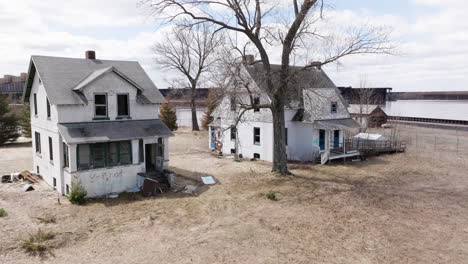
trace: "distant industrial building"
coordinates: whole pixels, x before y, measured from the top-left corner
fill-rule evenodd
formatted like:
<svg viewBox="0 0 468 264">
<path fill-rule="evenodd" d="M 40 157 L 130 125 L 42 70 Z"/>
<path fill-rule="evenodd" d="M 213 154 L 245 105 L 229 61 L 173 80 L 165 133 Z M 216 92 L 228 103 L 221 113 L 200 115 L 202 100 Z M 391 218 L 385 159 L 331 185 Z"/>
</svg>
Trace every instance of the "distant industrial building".
<svg viewBox="0 0 468 264">
<path fill-rule="evenodd" d="M 20 76 L 6 75 L 5 74 L 3 78 L 0 78 L 0 94 L 2 95 L 6 95 L 11 99 L 13 104 L 21 103 L 21 99 L 23 94 L 23 88 L 26 81 L 27 75 L 26 73 L 21 73 Z"/>
<path fill-rule="evenodd" d="M 336 87 L 340 90 L 342 97 L 350 104 L 363 104 L 361 103 L 380 105 L 391 99 L 390 95 L 392 88 L 388 87 L 378 88 L 355 88 L 351 87 Z"/>
</svg>

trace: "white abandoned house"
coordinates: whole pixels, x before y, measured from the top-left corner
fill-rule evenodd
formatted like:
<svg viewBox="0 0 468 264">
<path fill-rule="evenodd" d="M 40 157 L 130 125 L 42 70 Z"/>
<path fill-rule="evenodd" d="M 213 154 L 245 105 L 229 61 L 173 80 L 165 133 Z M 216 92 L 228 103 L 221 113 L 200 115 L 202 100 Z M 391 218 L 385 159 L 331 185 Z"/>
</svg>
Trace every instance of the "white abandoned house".
<svg viewBox="0 0 468 264">
<path fill-rule="evenodd" d="M 143 180 L 136 176 L 164 169 L 168 166 L 168 137 L 173 134 L 158 117 L 159 106 L 166 101 L 138 62 L 103 60 L 96 59 L 94 51 L 87 51 L 84 59 L 41 56 L 31 56 L 30 64 L 24 94 L 24 101 L 30 103 L 33 141 L 33 162 L 36 172 L 41 175 L 46 182 L 62 194 L 68 194 L 72 183 L 80 183 L 88 193 L 88 198 L 137 189 Z"/>
<path fill-rule="evenodd" d="M 321 162 L 323 164 L 330 160 L 360 155 L 357 151 L 348 151 L 345 139 L 360 126 L 351 117 L 347 110 L 347 105 L 334 84 L 320 67 L 313 67 L 305 69 L 301 67 L 290 67 L 290 75 L 288 99 L 288 103 L 285 109 L 285 128 L 287 156 L 289 160 Z M 272 114 L 270 110 L 265 108 L 249 110 L 239 119 L 240 104 L 251 104 L 250 94 L 256 104 L 269 103 L 269 98 L 265 92 L 263 64 L 259 63 L 243 64 L 240 70 L 240 78 L 249 89 L 236 87 L 227 89 L 238 91 L 233 94 L 227 92 L 220 105 L 213 113 L 214 120 L 210 125 L 209 147 L 221 149 L 223 153 L 237 153 L 245 158 L 273 161 L 273 131 Z M 273 78 L 279 78 L 281 65 L 272 65 Z M 234 125 L 237 119 L 241 120 L 235 128 Z M 238 80 L 232 83 L 240 83 Z"/>
<path fill-rule="evenodd" d="M 190 88 L 168 88 L 166 89 L 159 89 L 162 94 L 171 104 L 175 108 L 177 119 L 177 123 L 178 127 L 192 127 L 192 115 L 190 103 L 191 96 L 191 92 L 192 92 Z M 209 88 L 197 88 L 195 91 L 195 100 L 197 121 L 200 128 L 206 111 L 207 109 L 206 99 L 207 100 L 209 92 Z"/>
</svg>

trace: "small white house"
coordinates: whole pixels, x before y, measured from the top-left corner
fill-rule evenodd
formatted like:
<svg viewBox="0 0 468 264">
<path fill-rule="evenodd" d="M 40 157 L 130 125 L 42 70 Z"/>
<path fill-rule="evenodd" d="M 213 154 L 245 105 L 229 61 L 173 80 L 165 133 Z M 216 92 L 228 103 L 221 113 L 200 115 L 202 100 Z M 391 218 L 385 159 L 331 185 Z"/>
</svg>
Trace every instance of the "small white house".
<svg viewBox="0 0 468 264">
<path fill-rule="evenodd" d="M 289 103 L 285 109 L 286 139 L 287 156 L 289 160 L 308 161 L 319 161 L 323 164 L 332 159 L 356 155 L 356 152 L 348 152 L 345 140 L 350 131 L 360 127 L 351 117 L 347 110 L 347 106 L 334 84 L 322 69 L 316 68 L 290 67 L 291 74 L 289 86 L 291 91 L 287 94 Z M 253 158 L 272 162 L 273 158 L 273 131 L 272 114 L 269 109 L 256 109 L 245 112 L 238 125 L 234 126 L 239 115 L 241 104 L 251 100 L 250 95 L 254 93 L 258 104 L 269 103 L 270 99 L 264 91 L 262 77 L 264 76 L 262 63 L 255 63 L 250 65 L 244 64 L 241 69 L 241 79 L 247 81 L 249 93 L 238 92 L 234 97 L 227 94 L 213 114 L 214 120 L 210 126 L 210 148 L 220 147 L 223 153 L 239 153 L 245 158 Z M 280 65 L 272 65 L 272 70 L 279 79 Z"/>
<path fill-rule="evenodd" d="M 33 139 L 33 162 L 36 173 L 40 174 L 46 182 L 62 194 L 68 194 L 72 183 L 80 183 L 86 190 L 90 198 L 139 188 L 139 176 L 168 167 L 168 137 L 173 134 L 158 117 L 159 107 L 165 100 L 138 62 L 103 60 L 96 59 L 94 51 L 87 51 L 84 59 L 41 56 L 31 56 L 28 77 L 24 91 L 24 101 L 30 103 L 31 111 L 31 124 Z"/>
</svg>

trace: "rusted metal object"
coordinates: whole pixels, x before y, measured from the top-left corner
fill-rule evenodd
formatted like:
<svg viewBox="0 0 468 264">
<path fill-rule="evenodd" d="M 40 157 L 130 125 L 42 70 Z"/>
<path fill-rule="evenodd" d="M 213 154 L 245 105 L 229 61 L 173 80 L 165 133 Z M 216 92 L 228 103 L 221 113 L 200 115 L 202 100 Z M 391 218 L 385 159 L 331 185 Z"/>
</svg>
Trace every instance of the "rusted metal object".
<svg viewBox="0 0 468 264">
<path fill-rule="evenodd" d="M 146 178 L 143 183 L 142 191 L 142 195 L 146 197 L 152 196 L 156 195 L 158 184 L 158 182 L 157 181 L 152 179 Z"/>
</svg>

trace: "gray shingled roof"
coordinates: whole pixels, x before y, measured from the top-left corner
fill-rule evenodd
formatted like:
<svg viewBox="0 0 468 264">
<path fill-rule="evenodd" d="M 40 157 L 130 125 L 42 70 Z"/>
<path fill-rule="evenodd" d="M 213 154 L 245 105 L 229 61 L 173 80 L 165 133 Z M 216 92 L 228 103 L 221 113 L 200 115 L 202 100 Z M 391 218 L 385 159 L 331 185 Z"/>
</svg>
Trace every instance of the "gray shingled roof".
<svg viewBox="0 0 468 264">
<path fill-rule="evenodd" d="M 312 88 L 336 88 L 335 84 L 332 81 L 325 72 L 314 67 L 304 69 L 304 67 L 298 66 L 290 66 L 290 73 L 291 79 L 289 83 L 289 89 L 288 94 L 290 100 L 297 100 L 301 94 L 303 89 Z M 252 65 L 245 65 L 246 70 L 255 81 L 259 87 L 264 89 L 265 85 L 265 74 L 262 63 L 256 63 Z M 275 84 L 279 84 L 280 73 L 281 69 L 281 65 L 271 64 L 271 66 L 273 81 Z"/>
<path fill-rule="evenodd" d="M 96 122 L 66 123 L 58 124 L 58 128 L 66 143 L 70 144 L 74 144 L 115 141 L 135 139 L 140 138 L 173 136 L 173 134 L 167 126 L 160 120 L 127 120 L 123 121 L 106 121 Z"/>
<path fill-rule="evenodd" d="M 139 103 L 165 103 L 165 100 L 155 85 L 138 62 L 134 61 L 125 61 L 99 60 L 42 56 L 32 56 L 28 80 L 26 84 L 25 95 L 25 99 L 29 97 L 31 87 L 34 74 L 37 72 L 40 76 L 47 93 L 48 98 L 51 104 L 81 104 L 85 103 L 74 89 L 81 83 L 89 77 L 112 67 L 122 74 L 143 90 L 138 99 Z"/>
<path fill-rule="evenodd" d="M 372 112 L 380 106 L 377 105 L 370 105 L 362 104 L 364 105 L 354 104 L 350 104 L 348 107 L 348 112 L 351 114 L 363 114 L 367 115 L 372 113 Z"/>
</svg>

